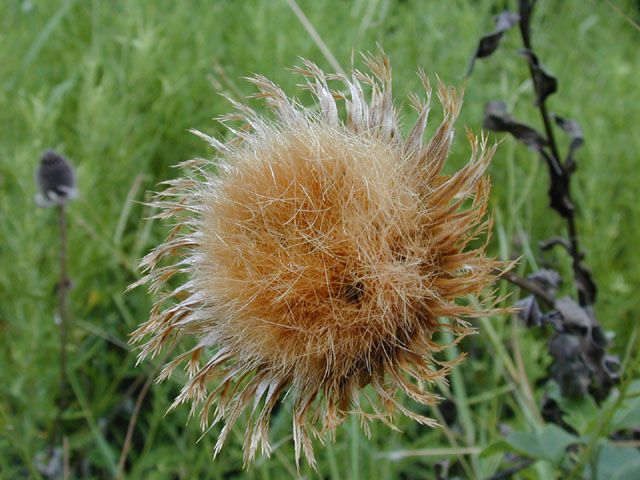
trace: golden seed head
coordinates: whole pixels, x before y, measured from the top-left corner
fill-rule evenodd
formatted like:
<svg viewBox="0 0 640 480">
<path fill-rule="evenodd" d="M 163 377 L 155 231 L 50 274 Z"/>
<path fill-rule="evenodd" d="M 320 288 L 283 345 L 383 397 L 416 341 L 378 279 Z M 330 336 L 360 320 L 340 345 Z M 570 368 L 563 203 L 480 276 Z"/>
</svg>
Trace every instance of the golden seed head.
<svg viewBox="0 0 640 480">
<path fill-rule="evenodd" d="M 159 292 L 167 280 L 179 271 L 187 274 L 185 283 L 160 297 L 149 318 L 133 335 L 136 342 L 146 338 L 140 357 L 156 354 L 176 334 L 196 335 L 198 343 L 167 365 L 161 377 L 165 379 L 178 364 L 186 360 L 189 379 L 173 406 L 192 399 L 192 413 L 202 404 L 202 424 L 209 425 L 209 409 L 215 405 L 215 421 L 226 422 L 215 449 L 217 454 L 237 417 L 249 406 L 251 415 L 246 431 L 245 462 L 252 460 L 260 442 L 264 453 L 269 453 L 268 426 L 273 405 L 286 393 L 293 401 L 293 428 L 297 459 L 303 449 L 311 465 L 315 465 L 309 432 L 333 432 L 349 413 L 391 424 L 395 409 L 424 424 L 435 425 L 434 421 L 409 411 L 396 398 L 397 389 L 424 405 L 437 400 L 424 384 L 442 378 L 453 365 L 434 358 L 434 353 L 446 347 L 431 340 L 437 330 L 447 330 L 459 339 L 471 331 L 464 319 L 495 312 L 493 297 L 481 297 L 474 307 L 455 302 L 461 297 L 478 294 L 494 280 L 492 271 L 501 264 L 485 256 L 484 246 L 468 249 L 468 242 L 491 227 L 485 216 L 490 183 L 484 173 L 495 149 L 467 134 L 472 146 L 472 158 L 462 169 L 448 176 L 441 173 L 453 136 L 453 126 L 462 102 L 455 90 L 439 83 L 437 94 L 444 109 L 444 119 L 428 145 L 422 141 L 432 91 L 425 75 L 419 72 L 427 97 L 424 102 L 414 94 L 409 99 L 420 116 L 405 140 L 400 133 L 391 93 L 391 68 L 383 51 L 379 56 L 363 56 L 373 76 L 355 71 L 351 80 L 338 75 L 327 76 L 311 61 L 295 71 L 307 78 L 306 86 L 317 98 L 315 109 L 306 108 L 289 99 L 278 86 L 260 76 L 251 79 L 276 117 L 270 120 L 244 105 L 233 102 L 238 112 L 221 120 L 243 120 L 247 128 L 237 130 L 232 141 L 224 143 L 196 131 L 219 152 L 215 161 L 197 159 L 183 164 L 192 174 L 173 182 L 153 203 L 163 210 L 159 218 L 174 217 L 179 221 L 167 240 L 143 259 L 142 266 L 150 272 L 136 284 L 149 283 L 151 292 Z M 348 95 L 329 90 L 328 79 L 340 81 Z M 336 100 L 345 102 L 347 120 L 340 119 Z M 376 398 L 368 398 L 361 389 L 370 384 Z M 173 258 L 173 264 L 160 267 L 158 261 Z M 363 86 L 372 92 L 367 102 Z"/>
</svg>

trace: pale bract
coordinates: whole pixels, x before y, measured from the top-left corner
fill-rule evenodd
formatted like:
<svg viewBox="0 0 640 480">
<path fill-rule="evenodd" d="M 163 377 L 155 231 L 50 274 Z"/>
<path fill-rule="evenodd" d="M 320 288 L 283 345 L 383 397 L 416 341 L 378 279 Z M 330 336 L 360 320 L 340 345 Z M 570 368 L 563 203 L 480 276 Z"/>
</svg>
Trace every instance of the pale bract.
<svg viewBox="0 0 640 480">
<path fill-rule="evenodd" d="M 145 283 L 159 298 L 148 320 L 134 333 L 134 341 L 144 341 L 139 358 L 154 355 L 177 335 L 195 337 L 194 346 L 170 361 L 160 377 L 165 379 L 181 362 L 186 364 L 189 379 L 173 405 L 191 400 L 193 413 L 200 412 L 203 428 L 221 421 L 223 425 L 215 450 L 219 452 L 231 428 L 242 413 L 246 411 L 245 462 L 251 461 L 261 445 L 262 453 L 270 454 L 269 423 L 274 404 L 287 398 L 292 402 L 296 460 L 303 450 L 312 467 L 315 463 L 310 434 L 333 433 L 348 415 L 358 415 L 367 434 L 369 421 L 376 418 L 394 429 L 394 413 L 399 412 L 432 427 L 437 423 L 404 407 L 399 391 L 419 404 L 434 404 L 433 382 L 443 379 L 453 364 L 437 358 L 445 347 L 432 338 L 439 331 L 451 332 L 456 342 L 472 331 L 465 319 L 495 312 L 496 298 L 482 293 L 502 265 L 485 255 L 485 242 L 469 242 L 490 230 L 491 222 L 485 218 L 489 189 L 485 171 L 495 148 L 469 134 L 471 157 L 465 167 L 450 175 L 441 174 L 453 137 L 453 124 L 461 108 L 461 96 L 439 82 L 437 92 L 445 117 L 429 142 L 422 141 L 432 92 L 425 73 L 419 72 L 426 99 L 411 94 L 409 101 L 419 117 L 406 137 L 401 133 L 391 91 L 391 67 L 382 51 L 378 56 L 363 55 L 369 73 L 354 72 L 351 78 L 326 74 L 306 59 L 295 72 L 303 76 L 317 103 L 305 108 L 261 75 L 251 79 L 272 113 L 263 114 L 233 101 L 237 113 L 221 118 L 224 123 L 235 126 L 232 140 L 225 143 L 196 131 L 218 151 L 214 159 L 183 162 L 186 177 L 168 182 L 169 187 L 155 198 L 159 218 L 172 218 L 175 226 L 166 240 L 145 257 L 141 264 L 148 274 L 133 286 Z M 169 279 L 177 273 L 184 273 L 182 284 Z M 478 302 L 458 301 L 472 294 Z"/>
</svg>

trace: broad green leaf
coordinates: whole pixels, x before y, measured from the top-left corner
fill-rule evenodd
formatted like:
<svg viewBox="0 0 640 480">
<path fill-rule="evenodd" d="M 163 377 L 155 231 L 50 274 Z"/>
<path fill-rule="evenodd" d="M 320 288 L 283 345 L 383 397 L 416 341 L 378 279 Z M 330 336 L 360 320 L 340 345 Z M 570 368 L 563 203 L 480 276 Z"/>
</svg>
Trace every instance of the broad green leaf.
<svg viewBox="0 0 640 480">
<path fill-rule="evenodd" d="M 615 473 L 611 478 L 611 480 L 637 480 L 640 475 L 640 460 L 632 463 L 627 464 L 623 466 L 618 470 Z"/>
<path fill-rule="evenodd" d="M 564 413 L 563 420 L 574 429 L 582 436 L 586 437 L 595 432 L 602 413 L 591 396 L 585 396 L 581 398 L 568 398 L 561 395 L 559 386 L 554 382 L 550 382 L 547 395 L 555 401 L 560 407 Z"/>
<path fill-rule="evenodd" d="M 556 426 L 549 423 L 540 432 L 514 432 L 505 439 L 497 442 L 491 445 L 481 453 L 485 457 L 496 453 L 508 451 L 514 452 L 529 457 L 548 460 L 555 463 L 560 459 L 569 445 L 579 443 L 580 439 Z"/>
<path fill-rule="evenodd" d="M 609 433 L 619 430 L 627 428 L 640 426 L 640 380 L 634 380 L 629 386 L 626 392 L 626 397 L 615 413 L 609 429 Z"/>
<path fill-rule="evenodd" d="M 617 447 L 607 440 L 600 449 L 597 464 L 597 473 L 596 478 L 601 479 L 614 480 L 634 480 L 639 477 L 640 467 L 640 451 L 633 447 Z"/>
<path fill-rule="evenodd" d="M 481 452 L 481 457 L 488 457 L 497 454 L 507 452 L 515 452 L 514 447 L 504 440 L 499 440 L 499 441 L 492 443 Z"/>
</svg>

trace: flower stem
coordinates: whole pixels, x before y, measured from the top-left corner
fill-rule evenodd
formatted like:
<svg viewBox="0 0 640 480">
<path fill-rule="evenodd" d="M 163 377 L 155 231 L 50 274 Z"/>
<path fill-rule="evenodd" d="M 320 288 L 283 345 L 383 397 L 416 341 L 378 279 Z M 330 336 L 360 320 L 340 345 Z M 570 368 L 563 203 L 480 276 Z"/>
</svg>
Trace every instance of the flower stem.
<svg viewBox="0 0 640 480">
<path fill-rule="evenodd" d="M 67 339 L 71 321 L 67 305 L 67 292 L 70 288 L 71 284 L 67 274 L 67 225 L 64 204 L 57 207 L 58 213 L 58 223 L 60 234 L 60 253 L 59 257 L 60 265 L 60 276 L 57 287 L 58 310 L 56 319 L 59 323 L 60 347 L 60 393 L 58 414 L 56 420 L 56 437 L 59 432 L 64 434 L 62 427 L 62 415 L 67 406 L 68 377 L 67 372 Z"/>
<path fill-rule="evenodd" d="M 553 132 L 550 116 L 546 107 L 546 100 L 539 91 L 541 87 L 537 81 L 534 69 L 534 62 L 530 57 L 529 64 L 529 69 L 536 96 L 540 101 L 536 102 L 542 118 L 551 155 L 544 155 L 551 168 L 561 176 L 566 181 L 566 197 L 572 205 L 570 190 L 570 181 L 571 173 L 562 163 L 561 158 Z M 567 220 L 569 239 L 569 253 L 572 259 L 572 264 L 575 277 L 586 274 L 581 263 L 584 256 L 580 248 L 575 221 L 575 209 L 571 207 L 560 213 Z M 534 2 L 527 0 L 519 0 L 520 19 L 519 26 L 523 45 L 533 56 L 530 31 L 530 17 Z M 581 305 L 585 306 L 593 303 L 593 295 L 585 293 L 582 288 L 578 288 L 578 294 Z"/>
</svg>

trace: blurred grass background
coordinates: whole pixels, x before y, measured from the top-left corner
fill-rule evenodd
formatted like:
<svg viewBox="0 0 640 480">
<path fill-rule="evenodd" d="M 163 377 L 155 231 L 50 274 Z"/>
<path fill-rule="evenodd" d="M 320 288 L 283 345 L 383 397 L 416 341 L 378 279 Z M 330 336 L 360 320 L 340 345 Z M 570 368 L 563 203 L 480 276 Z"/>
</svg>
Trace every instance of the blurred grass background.
<svg viewBox="0 0 640 480">
<path fill-rule="evenodd" d="M 299 64 L 298 56 L 307 57 L 331 72 L 330 64 L 284 0 L 200 1 L 3 0 L 0 7 L 0 478 L 23 478 L 33 474 L 38 454 L 44 452 L 55 421 L 59 376 L 59 342 L 54 320 L 58 238 L 54 211 L 35 207 L 33 173 L 42 152 L 51 147 L 68 156 L 76 167 L 80 197 L 69 206 L 70 275 L 74 282 L 70 303 L 75 323 L 69 347 L 70 377 L 75 400 L 64 421 L 71 427 L 70 448 L 77 471 L 85 478 L 113 477 L 136 395 L 154 364 L 148 361 L 135 368 L 135 355 L 126 344 L 129 333 L 147 317 L 152 299 L 141 289 L 123 295 L 125 287 L 139 277 L 134 268 L 139 258 L 165 237 L 169 225 L 143 220 L 152 212 L 142 204 L 156 183 L 177 176 L 171 165 L 198 156 L 212 156 L 211 148 L 185 130 L 194 128 L 219 136 L 227 135 L 211 118 L 231 110 L 219 90 L 238 98 L 254 91 L 241 77 L 260 72 L 305 101 L 309 97 L 294 85 L 300 80 L 283 69 Z M 586 136 L 571 191 L 577 204 L 580 237 L 599 289 L 596 312 L 620 354 L 639 318 L 640 260 L 636 242 L 640 241 L 638 100 L 640 96 L 639 33 L 602 0 L 539 0 L 535 8 L 533 42 L 540 59 L 558 78 L 560 91 L 548 100 L 550 110 L 580 122 Z M 545 377 L 550 358 L 546 352 L 546 335 L 525 329 L 508 317 L 495 317 L 479 321 L 480 334 L 462 345 L 472 356 L 456 369 L 440 409 L 423 409 L 446 425 L 443 430 L 430 430 L 399 418 L 400 434 L 376 424 L 369 442 L 355 422 L 340 428 L 336 442 L 318 450 L 319 475 L 302 464 L 302 476 L 329 478 L 432 478 L 438 461 L 449 457 L 464 478 L 486 478 L 499 468 L 500 456 L 480 457 L 478 451 L 500 437 L 500 424 L 522 429 L 538 423 L 536 404 L 543 392 L 535 383 Z M 415 115 L 402 101 L 410 90 L 420 91 L 416 68 L 421 65 L 429 76 L 459 86 L 479 36 L 493 29 L 492 16 L 517 2 L 502 1 L 334 0 L 323 2 L 300 0 L 300 6 L 343 68 L 348 69 L 352 53 L 382 45 L 393 62 L 395 96 L 409 126 Z M 288 403 L 274 421 L 270 438 L 277 447 L 270 460 L 263 458 L 242 472 L 242 421 L 217 459 L 211 462 L 217 427 L 196 444 L 201 434 L 197 421 L 187 422 L 187 406 L 163 416 L 182 383 L 179 375 L 150 389 L 137 424 L 127 466 L 128 478 L 284 478 L 295 475 Z M 490 247 L 497 257 L 525 256 L 517 270 L 524 275 L 541 263 L 537 241 L 564 234 L 565 224 L 547 206 L 547 171 L 535 154 L 507 138 L 491 166 L 496 231 Z M 464 163 L 470 151 L 462 134 L 464 124 L 479 132 L 484 102 L 502 98 L 520 119 L 540 128 L 540 117 L 532 104 L 532 87 L 524 60 L 513 52 L 521 45 L 516 31 L 507 34 L 495 56 L 478 62 L 466 84 L 465 102 L 450 167 Z M 551 259 L 571 283 L 569 261 L 559 252 Z M 636 2 L 617 0 L 614 4 L 637 20 Z M 434 131 L 440 113 L 434 104 L 429 131 Z M 569 141 L 558 131 L 557 137 L 565 152 Z"/>
</svg>

